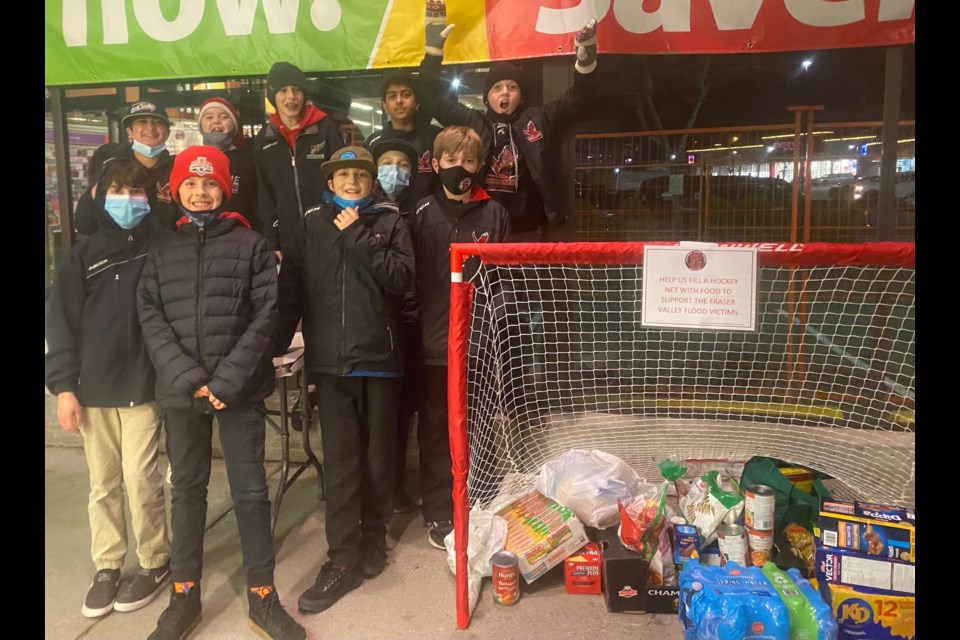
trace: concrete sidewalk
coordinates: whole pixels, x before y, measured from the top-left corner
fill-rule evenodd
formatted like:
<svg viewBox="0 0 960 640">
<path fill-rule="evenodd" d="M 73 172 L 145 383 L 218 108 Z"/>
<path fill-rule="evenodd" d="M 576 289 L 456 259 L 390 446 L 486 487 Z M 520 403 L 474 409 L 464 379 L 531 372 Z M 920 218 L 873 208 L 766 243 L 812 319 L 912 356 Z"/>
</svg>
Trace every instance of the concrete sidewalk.
<svg viewBox="0 0 960 640">
<path fill-rule="evenodd" d="M 564 592 L 562 569 L 558 567 L 531 585 L 523 585 L 520 603 L 509 608 L 494 604 L 490 580 L 485 580 L 470 626 L 465 630 L 456 629 L 453 576 L 447 567 L 446 554 L 428 545 L 422 518 L 418 513 L 394 516 L 388 531 L 389 563 L 385 572 L 347 595 L 325 613 L 303 616 L 296 609 L 297 596 L 312 584 L 325 554 L 323 512 L 314 471 L 309 469 L 292 486 L 283 500 L 276 533 L 277 553 L 276 583 L 282 600 L 289 612 L 306 627 L 309 639 L 378 640 L 425 640 L 526 639 L 537 637 L 574 640 L 589 638 L 644 640 L 682 638 L 681 626 L 675 615 L 639 615 L 607 613 L 601 596 L 569 595 Z M 166 593 L 143 609 L 130 613 L 112 613 L 96 621 L 83 618 L 79 610 L 95 570 L 89 556 L 90 537 L 86 510 L 89 487 L 85 460 L 80 447 L 47 446 L 45 452 L 45 612 L 44 637 L 48 640 L 145 640 L 168 602 Z M 215 457 L 209 492 L 203 587 L 203 620 L 189 638 L 199 640 L 244 640 L 258 637 L 248 628 L 239 542 L 222 460 Z M 280 464 L 268 461 L 267 470 L 273 498 Z M 135 554 L 130 549 L 124 575 L 135 569 Z"/>
</svg>

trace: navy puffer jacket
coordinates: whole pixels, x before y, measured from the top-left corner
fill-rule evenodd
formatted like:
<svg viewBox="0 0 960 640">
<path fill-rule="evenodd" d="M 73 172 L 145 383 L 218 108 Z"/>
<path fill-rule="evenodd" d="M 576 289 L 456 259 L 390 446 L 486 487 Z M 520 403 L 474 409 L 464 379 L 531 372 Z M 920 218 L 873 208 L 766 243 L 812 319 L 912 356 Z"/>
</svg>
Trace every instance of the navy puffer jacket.
<svg viewBox="0 0 960 640">
<path fill-rule="evenodd" d="M 277 260 L 267 241 L 249 228 L 248 222 L 236 213 L 221 213 L 219 217 L 200 228 L 183 217 L 178 223 L 178 231 L 160 243 L 148 255 L 138 288 L 138 311 L 148 352 L 157 372 L 156 397 L 162 407 L 175 409 L 198 407 L 191 395 L 205 384 L 211 393 L 229 407 L 262 400 L 273 392 L 274 384 L 271 343 L 278 319 L 277 304 Z"/>
</svg>

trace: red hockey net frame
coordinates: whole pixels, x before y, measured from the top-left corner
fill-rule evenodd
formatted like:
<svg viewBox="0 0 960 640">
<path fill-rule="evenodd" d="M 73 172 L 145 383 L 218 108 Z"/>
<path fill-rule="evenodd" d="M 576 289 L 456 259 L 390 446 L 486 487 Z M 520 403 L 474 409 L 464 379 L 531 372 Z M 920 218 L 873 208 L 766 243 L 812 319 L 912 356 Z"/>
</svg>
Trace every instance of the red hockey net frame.
<svg viewBox="0 0 960 640">
<path fill-rule="evenodd" d="M 583 265 L 592 268 L 608 265 L 642 269 L 645 245 L 676 246 L 677 242 L 632 243 L 582 243 L 452 244 L 448 372 L 449 431 L 453 474 L 453 513 L 455 537 L 457 627 L 467 628 L 470 618 L 467 572 L 470 499 L 468 483 L 471 462 L 468 400 L 471 381 L 468 368 L 476 276 L 464 282 L 464 264 L 468 259 L 479 257 L 480 269 L 504 267 L 536 268 Z M 807 368 L 805 343 L 813 341 L 806 327 L 811 303 L 807 291 L 808 278 L 822 277 L 823 270 L 891 268 L 900 272 L 899 278 L 905 290 L 893 296 L 908 309 L 912 323 L 915 252 L 914 243 L 883 242 L 862 244 L 792 243 L 720 243 L 716 246 L 753 246 L 757 248 L 760 280 L 765 270 L 776 270 L 783 275 L 780 296 L 787 317 L 782 369 L 786 371 L 786 383 L 781 393 L 801 397 Z M 895 422 L 904 418 L 909 439 L 898 441 L 897 449 L 909 449 L 906 460 L 905 500 L 910 501 L 914 492 L 913 475 L 913 341 L 912 328 L 906 341 L 910 361 L 907 374 L 883 402 L 903 411 L 887 412 Z M 684 394 L 684 389 L 668 388 L 657 392 Z M 878 496 L 864 495 L 862 491 L 856 496 L 877 501 Z M 852 401 L 843 397 L 827 398 L 839 403 Z M 773 455 L 757 449 L 756 455 Z M 880 428 L 863 424 L 864 429 Z"/>
</svg>

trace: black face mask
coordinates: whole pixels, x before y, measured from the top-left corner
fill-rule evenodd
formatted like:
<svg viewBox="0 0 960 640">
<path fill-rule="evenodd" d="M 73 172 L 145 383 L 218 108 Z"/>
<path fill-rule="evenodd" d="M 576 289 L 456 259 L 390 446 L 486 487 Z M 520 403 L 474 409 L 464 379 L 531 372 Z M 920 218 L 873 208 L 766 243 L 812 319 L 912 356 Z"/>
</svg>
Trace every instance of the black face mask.
<svg viewBox="0 0 960 640">
<path fill-rule="evenodd" d="M 453 195 L 461 195 L 471 190 L 476 182 L 477 173 L 472 173 L 468 171 L 460 165 L 446 168 L 439 168 L 438 175 L 443 186 Z"/>
</svg>

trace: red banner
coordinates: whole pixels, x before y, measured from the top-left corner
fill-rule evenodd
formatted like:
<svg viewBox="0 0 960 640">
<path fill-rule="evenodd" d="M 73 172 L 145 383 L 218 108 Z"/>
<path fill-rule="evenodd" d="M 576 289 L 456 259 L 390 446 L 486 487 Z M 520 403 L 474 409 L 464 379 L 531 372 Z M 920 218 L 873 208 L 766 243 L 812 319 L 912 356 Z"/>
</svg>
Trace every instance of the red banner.
<svg viewBox="0 0 960 640">
<path fill-rule="evenodd" d="M 914 0 L 495 0 L 485 0 L 490 59 L 526 58 L 572 52 L 574 34 L 593 17 L 599 19 L 598 48 L 600 53 L 744 53 L 894 45 L 915 43 Z"/>
</svg>

